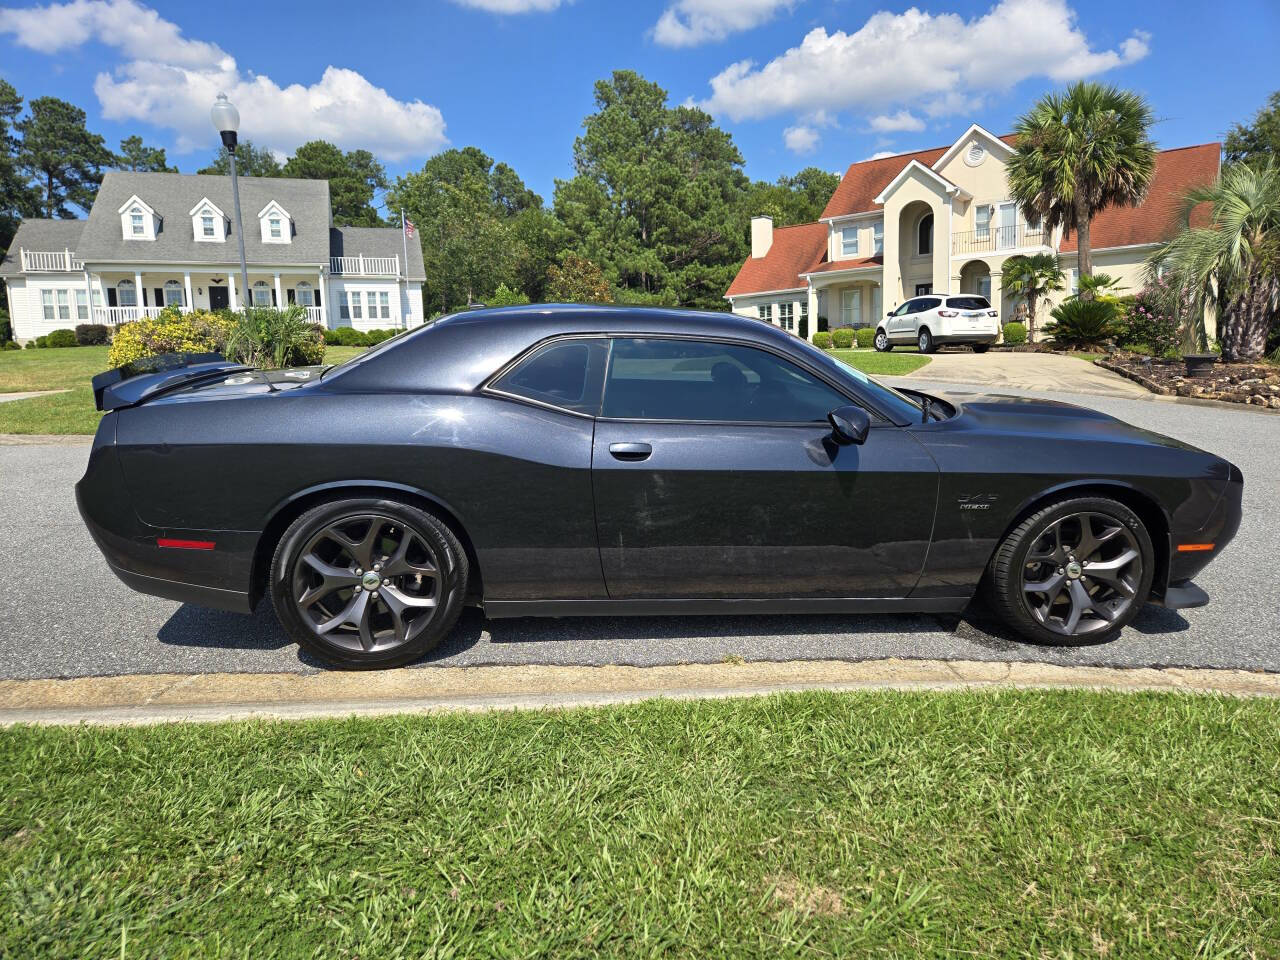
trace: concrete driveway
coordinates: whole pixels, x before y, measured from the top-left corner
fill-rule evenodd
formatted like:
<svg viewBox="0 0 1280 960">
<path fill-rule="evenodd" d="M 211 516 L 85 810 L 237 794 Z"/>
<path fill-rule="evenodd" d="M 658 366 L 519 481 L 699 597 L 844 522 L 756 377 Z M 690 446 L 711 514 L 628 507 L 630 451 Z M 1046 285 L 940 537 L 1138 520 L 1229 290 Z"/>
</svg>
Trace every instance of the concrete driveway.
<svg viewBox="0 0 1280 960">
<path fill-rule="evenodd" d="M 738 656 L 748 661 L 912 659 L 1037 662 L 1068 665 L 1221 667 L 1280 671 L 1280 579 L 1275 576 L 1274 548 L 1280 537 L 1280 417 L 1235 407 L 1190 405 L 1078 393 L 1048 395 L 1089 405 L 1141 426 L 1179 438 L 1230 458 L 1245 472 L 1244 521 L 1231 549 L 1197 579 L 1214 600 L 1205 608 L 1177 613 L 1150 606 L 1110 645 L 1049 649 L 1021 643 L 977 608 L 960 618 L 914 615 L 536 619 L 488 622 L 476 611 L 468 611 L 453 634 L 422 666 L 561 664 L 565 665 L 714 663 Z M 266 606 L 250 617 L 216 612 L 132 593 L 110 574 L 75 511 L 72 487 L 84 471 L 88 445 L 0 445 L 0 569 L 0 678 L 62 677 L 140 673 L 309 672 L 321 669 L 289 642 Z M 1075 364 L 1087 375 L 1090 365 L 1068 358 L 1048 358 L 1059 365 Z M 987 358 L 942 354 L 946 364 Z"/>
<path fill-rule="evenodd" d="M 990 351 L 982 355 L 966 350 L 933 354 L 929 363 L 904 380 L 917 379 L 940 383 L 982 387 L 999 391 L 1010 390 L 1051 391 L 1113 397 L 1152 397 L 1148 391 L 1134 383 L 1083 359 L 1057 354 Z"/>
</svg>

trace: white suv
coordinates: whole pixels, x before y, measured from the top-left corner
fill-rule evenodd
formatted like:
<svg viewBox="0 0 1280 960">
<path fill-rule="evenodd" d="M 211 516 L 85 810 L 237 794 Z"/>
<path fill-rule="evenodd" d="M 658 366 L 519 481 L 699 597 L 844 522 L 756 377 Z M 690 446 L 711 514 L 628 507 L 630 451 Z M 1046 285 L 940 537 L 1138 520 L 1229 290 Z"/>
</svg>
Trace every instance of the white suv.
<svg viewBox="0 0 1280 960">
<path fill-rule="evenodd" d="M 917 344 L 921 353 L 933 353 L 939 344 L 971 344 L 975 353 L 981 353 L 998 340 L 1000 332 L 998 314 L 985 297 L 974 295 L 922 295 L 908 300 L 886 316 L 878 326 L 874 342 L 875 350 L 883 352 L 891 350 L 894 345 Z"/>
</svg>

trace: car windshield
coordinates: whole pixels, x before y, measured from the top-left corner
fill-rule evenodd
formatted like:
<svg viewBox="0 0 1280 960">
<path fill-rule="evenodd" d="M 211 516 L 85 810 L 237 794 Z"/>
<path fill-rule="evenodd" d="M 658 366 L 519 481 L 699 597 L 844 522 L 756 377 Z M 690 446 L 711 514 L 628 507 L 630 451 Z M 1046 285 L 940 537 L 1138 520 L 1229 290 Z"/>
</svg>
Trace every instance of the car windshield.
<svg viewBox="0 0 1280 960">
<path fill-rule="evenodd" d="M 803 340 L 796 340 L 795 345 L 811 362 L 840 375 L 853 378 L 861 385 L 880 409 L 891 416 L 913 422 L 920 418 L 921 404 L 913 397 L 903 393 L 883 383 L 839 359 Z"/>
</svg>

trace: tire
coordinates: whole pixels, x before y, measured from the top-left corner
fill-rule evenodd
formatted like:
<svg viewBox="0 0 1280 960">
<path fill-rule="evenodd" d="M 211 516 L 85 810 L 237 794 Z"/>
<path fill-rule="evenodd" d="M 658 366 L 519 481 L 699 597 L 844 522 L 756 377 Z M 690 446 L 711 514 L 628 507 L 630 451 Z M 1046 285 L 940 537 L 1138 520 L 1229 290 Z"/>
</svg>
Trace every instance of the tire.
<svg viewBox="0 0 1280 960">
<path fill-rule="evenodd" d="M 887 335 L 883 328 L 877 330 L 873 343 L 876 352 L 890 352 L 893 348 L 893 344 L 888 341 Z"/>
<path fill-rule="evenodd" d="M 1151 538 L 1141 519 L 1126 505 L 1100 496 L 1061 500 L 1040 509 L 1024 519 L 1005 538 L 992 556 L 985 576 L 989 604 L 1006 624 L 1033 643 L 1067 646 L 1109 642 L 1139 613 L 1150 592 L 1155 562 Z M 1105 577 L 1089 571 L 1091 564 L 1095 572 L 1107 567 Z M 1090 541 L 1084 536 L 1087 521 Z"/>
<path fill-rule="evenodd" d="M 346 669 L 379 669 L 409 664 L 439 644 L 455 625 L 463 607 L 469 575 L 467 554 L 452 531 L 437 516 L 397 501 L 377 498 L 355 498 L 322 504 L 304 513 L 285 531 L 275 551 L 270 570 L 272 603 L 287 634 L 302 648 L 331 666 Z"/>
<path fill-rule="evenodd" d="M 920 354 L 930 354 L 936 351 L 936 343 L 932 334 L 926 327 L 919 330 L 917 340 Z"/>
<path fill-rule="evenodd" d="M 974 344 L 972 347 L 974 354 L 983 354 L 989 350 L 989 344 Z"/>
</svg>

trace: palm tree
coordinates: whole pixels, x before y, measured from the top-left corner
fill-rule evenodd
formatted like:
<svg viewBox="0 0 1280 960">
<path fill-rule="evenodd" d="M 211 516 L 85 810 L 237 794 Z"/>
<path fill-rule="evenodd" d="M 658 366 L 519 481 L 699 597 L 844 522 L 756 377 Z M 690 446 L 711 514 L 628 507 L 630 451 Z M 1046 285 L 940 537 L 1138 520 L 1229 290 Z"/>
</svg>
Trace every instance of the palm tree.
<svg viewBox="0 0 1280 960">
<path fill-rule="evenodd" d="M 1247 362 L 1259 359 L 1264 352 L 1269 327 L 1280 318 L 1280 170 L 1270 161 L 1263 165 L 1234 164 L 1226 168 L 1212 185 L 1192 189 L 1185 198 L 1183 231 L 1157 251 L 1147 264 L 1150 278 L 1165 268 L 1186 305 L 1190 319 L 1202 326 L 1206 307 L 1214 307 L 1218 320 L 1218 337 L 1225 362 Z M 1191 211 L 1201 204 L 1209 204 L 1209 226 L 1193 227 L 1190 223 Z"/>
<path fill-rule="evenodd" d="M 1028 339 L 1034 343 L 1035 335 L 1036 308 L 1039 300 L 1050 293 L 1062 290 L 1064 278 L 1057 259 L 1054 255 L 1041 253 L 1030 256 L 1017 256 L 1007 259 L 1002 266 L 1002 287 L 1009 292 L 1026 300 L 1028 316 Z"/>
<path fill-rule="evenodd" d="M 1081 81 L 1070 86 L 1065 92 L 1047 94 L 1015 123 L 1016 146 L 1006 168 L 1011 192 L 1032 227 L 1043 223 L 1046 230 L 1076 231 L 1080 277 L 1092 276 L 1090 229 L 1093 218 L 1107 207 L 1117 205 L 1137 206 L 1145 197 L 1154 174 L 1156 149 L 1148 134 L 1154 115 L 1143 96 L 1111 86 Z"/>
</svg>

